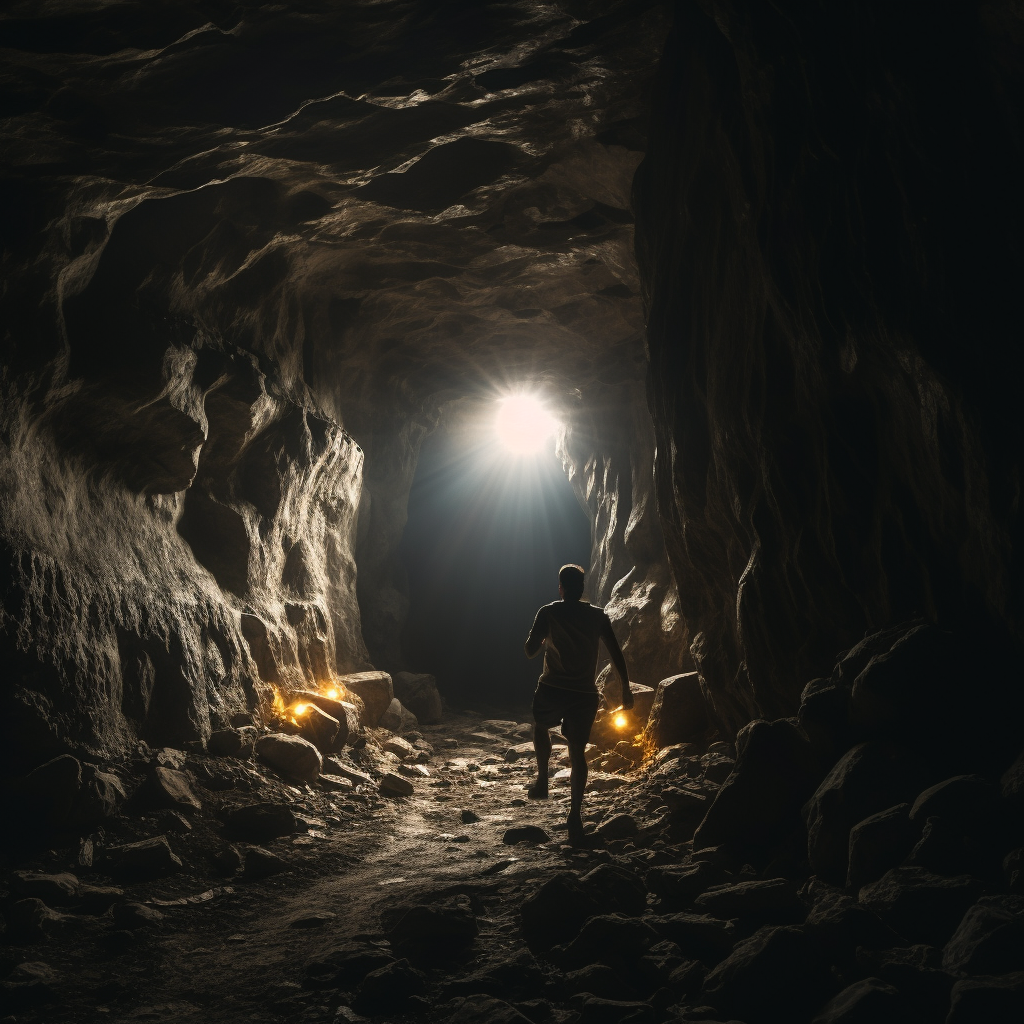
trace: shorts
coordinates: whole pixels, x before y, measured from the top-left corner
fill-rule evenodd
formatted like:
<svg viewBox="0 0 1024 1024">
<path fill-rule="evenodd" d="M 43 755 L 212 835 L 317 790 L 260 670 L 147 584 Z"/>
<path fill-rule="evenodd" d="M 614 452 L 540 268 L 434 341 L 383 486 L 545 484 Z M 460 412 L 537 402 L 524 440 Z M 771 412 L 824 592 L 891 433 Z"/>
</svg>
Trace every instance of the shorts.
<svg viewBox="0 0 1024 1024">
<path fill-rule="evenodd" d="M 539 683 L 535 692 L 532 709 L 535 723 L 540 727 L 550 729 L 560 725 L 562 734 L 570 742 L 587 742 L 599 707 L 600 696 L 596 691 L 590 692 L 573 691 Z"/>
</svg>

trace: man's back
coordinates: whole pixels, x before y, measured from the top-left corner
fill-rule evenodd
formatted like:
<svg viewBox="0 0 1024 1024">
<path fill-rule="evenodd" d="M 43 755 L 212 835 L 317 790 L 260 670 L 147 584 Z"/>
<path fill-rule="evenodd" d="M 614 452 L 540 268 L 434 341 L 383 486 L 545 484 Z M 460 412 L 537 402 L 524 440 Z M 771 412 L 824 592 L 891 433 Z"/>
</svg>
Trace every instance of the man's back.
<svg viewBox="0 0 1024 1024">
<path fill-rule="evenodd" d="M 542 640 L 546 640 L 543 668 L 539 682 L 563 689 L 594 692 L 599 640 L 610 637 L 614 640 L 610 621 L 604 611 L 583 601 L 563 600 L 543 606 L 538 612 L 527 645 L 527 653 L 534 652 Z"/>
</svg>

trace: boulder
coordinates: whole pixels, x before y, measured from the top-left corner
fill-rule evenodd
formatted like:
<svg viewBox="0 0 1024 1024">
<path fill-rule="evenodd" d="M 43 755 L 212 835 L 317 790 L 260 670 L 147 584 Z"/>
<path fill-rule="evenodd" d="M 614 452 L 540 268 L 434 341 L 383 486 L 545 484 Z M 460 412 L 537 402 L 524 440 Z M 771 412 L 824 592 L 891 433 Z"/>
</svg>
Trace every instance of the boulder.
<svg viewBox="0 0 1024 1024">
<path fill-rule="evenodd" d="M 655 915 L 647 919 L 661 939 L 671 941 L 679 947 L 684 955 L 700 961 L 709 967 L 717 964 L 730 954 L 733 949 L 736 936 L 733 922 L 719 919 L 705 914 L 676 913 L 665 915 Z"/>
<path fill-rule="evenodd" d="M 700 998 L 720 1011 L 750 1024 L 777 1024 L 779 1007 L 784 1007 L 788 1018 L 794 1020 L 804 1019 L 835 993 L 836 985 L 821 947 L 802 928 L 791 926 L 766 926 L 736 945 L 731 954 L 707 975 Z"/>
<path fill-rule="evenodd" d="M 427 724 L 436 724 L 442 720 L 443 713 L 442 700 L 437 688 L 435 676 L 424 673 L 398 672 L 393 675 L 394 696 L 421 722 Z"/>
<path fill-rule="evenodd" d="M 125 892 L 120 888 L 113 886 L 96 886 L 84 884 L 79 887 L 78 895 L 77 912 L 97 916 L 104 914 L 116 903 L 124 898 Z"/>
<path fill-rule="evenodd" d="M 981 832 L 989 833 L 997 827 L 999 812 L 999 795 L 993 784 L 983 777 L 975 775 L 962 775 L 947 779 L 926 789 L 917 796 L 912 805 L 909 815 L 910 820 L 920 826 L 930 817 L 938 816 L 956 825 L 963 832 Z"/>
<path fill-rule="evenodd" d="M 818 678 L 807 683 L 802 693 L 797 715 L 797 720 L 802 731 L 807 738 L 822 764 L 833 764 L 851 745 L 851 732 L 848 721 L 849 685 L 843 685 L 833 678 Z"/>
<path fill-rule="evenodd" d="M 1008 973 L 1024 964 L 1024 897 L 1008 895 L 984 897 L 968 909 L 943 950 L 942 968 L 951 974 L 984 975 L 998 975 Z"/>
<path fill-rule="evenodd" d="M 862 947 L 870 950 L 902 944 L 904 940 L 869 910 L 841 890 L 815 880 L 803 890 L 813 902 L 804 922 L 804 929 L 827 949 L 835 962 L 849 964 L 858 948 Z"/>
<path fill-rule="evenodd" d="M 119 846 L 111 847 L 106 851 L 114 871 L 121 875 L 150 878 L 160 877 L 182 870 L 182 861 L 172 850 L 166 836 L 162 835 L 153 838 Z"/>
<path fill-rule="evenodd" d="M 319 959 L 310 962 L 306 969 L 307 977 L 316 977 L 329 987 L 339 987 L 345 989 L 352 989 L 370 972 L 395 961 L 395 957 L 381 948 L 358 941 L 350 941 L 330 950 Z"/>
<path fill-rule="evenodd" d="M 218 756 L 233 757 L 247 760 L 252 754 L 257 733 L 254 727 L 245 727 L 217 730 L 212 733 L 207 743 L 207 749 L 209 753 Z"/>
<path fill-rule="evenodd" d="M 848 864 L 846 884 L 850 888 L 858 889 L 862 886 L 878 879 L 888 870 L 901 864 L 913 847 L 915 833 L 909 819 L 910 804 L 905 802 L 864 818 L 850 829 L 848 845 Z"/>
<path fill-rule="evenodd" d="M 396 697 L 381 716 L 379 723 L 380 727 L 388 729 L 393 732 L 398 733 L 410 732 L 417 729 L 419 724 L 416 716 L 406 709 Z"/>
<path fill-rule="evenodd" d="M 407 740 L 399 736 L 394 736 L 388 738 L 382 745 L 382 749 L 392 753 L 401 758 L 412 756 L 416 753 L 416 748 Z"/>
<path fill-rule="evenodd" d="M 41 941 L 60 929 L 68 919 L 67 915 L 54 910 L 37 898 L 28 898 L 14 901 L 6 911 L 7 925 L 12 936 L 16 941 L 30 943 Z"/>
<path fill-rule="evenodd" d="M 525 825 L 511 828 L 506 830 L 503 835 L 502 840 L 505 845 L 515 845 L 519 843 L 539 844 L 550 841 L 550 836 L 540 826 L 532 825 Z"/>
<path fill-rule="evenodd" d="M 429 905 L 419 905 L 390 911 L 385 918 L 385 933 L 393 949 L 401 956 L 441 958 L 457 953 L 474 940 L 478 933 L 477 923 L 468 896 L 456 896 L 448 899 L 436 901 Z"/>
<path fill-rule="evenodd" d="M 314 703 L 308 702 L 298 705 L 303 708 L 303 713 L 295 715 L 298 725 L 299 735 L 310 742 L 322 753 L 326 754 L 343 746 L 344 740 L 339 741 L 340 719 L 329 714 Z"/>
<path fill-rule="evenodd" d="M 707 702 L 697 672 L 689 672 L 661 680 L 656 687 L 645 731 L 645 740 L 659 748 L 682 742 L 699 741 L 708 729 Z"/>
<path fill-rule="evenodd" d="M 52 906 L 61 906 L 73 903 L 79 895 L 80 883 L 77 875 L 65 872 L 51 874 L 21 870 L 14 872 L 11 878 L 11 893 L 21 899 L 39 899 Z"/>
<path fill-rule="evenodd" d="M 821 773 L 810 745 L 790 719 L 753 723 L 734 767 L 722 786 L 694 836 L 694 850 L 733 843 L 750 844 L 770 849 L 800 825 L 799 809 L 820 780 Z"/>
<path fill-rule="evenodd" d="M 917 760 L 901 747 L 885 743 L 862 743 L 848 751 L 825 777 L 803 810 L 808 834 L 808 858 L 812 871 L 820 877 L 835 884 L 844 884 L 847 876 L 850 833 L 853 826 L 867 817 L 901 802 L 910 802 L 921 788 L 922 770 Z"/>
<path fill-rule="evenodd" d="M 445 1018 L 447 1024 L 532 1024 L 531 1019 L 525 1016 L 514 1007 L 500 999 L 484 994 L 473 994 L 459 1000 L 451 1015 Z"/>
<path fill-rule="evenodd" d="M 836 994 L 813 1018 L 812 1024 L 903 1024 L 906 1018 L 898 989 L 872 976 L 856 982 Z"/>
<path fill-rule="evenodd" d="M 326 770 L 335 775 L 347 780 L 355 786 L 373 786 L 374 782 L 371 776 L 337 759 L 327 759 L 324 764 Z"/>
<path fill-rule="evenodd" d="M 600 963 L 613 967 L 638 959 L 647 949 L 659 940 L 659 935 L 646 920 L 619 914 L 601 914 L 588 919 L 578 934 L 558 956 L 558 964 L 566 970 L 577 969 L 589 964 Z"/>
<path fill-rule="evenodd" d="M 757 919 L 763 922 L 781 924 L 802 921 L 806 915 L 806 907 L 797 895 L 797 884 L 786 879 L 776 879 L 748 881 L 720 887 L 697 897 L 694 903 L 695 911 L 719 918 Z"/>
<path fill-rule="evenodd" d="M 184 772 L 169 768 L 157 766 L 153 768 L 150 775 L 137 794 L 135 798 L 148 807 L 170 808 L 191 811 L 201 809 L 201 802 L 192 790 L 190 780 Z"/>
<path fill-rule="evenodd" d="M 593 897 L 596 904 L 607 912 L 614 912 L 630 916 L 640 916 L 646 911 L 647 901 L 647 890 L 641 878 L 633 871 L 619 864 L 604 863 L 599 865 L 580 878 L 581 886 Z"/>
<path fill-rule="evenodd" d="M 950 1003 L 950 993 L 954 979 L 940 968 L 941 951 L 923 944 L 908 947 L 871 950 L 857 949 L 856 958 L 857 968 L 861 974 L 878 978 L 899 990 L 904 998 L 905 1005 L 913 1007 L 915 1020 L 940 1022 L 945 1019 Z"/>
<path fill-rule="evenodd" d="M 1010 1024 L 1024 1019 L 1024 971 L 1018 971 L 1011 974 L 963 979 L 956 982 L 951 989 L 949 1013 L 945 1024 Z"/>
<path fill-rule="evenodd" d="M 243 877 L 247 880 L 259 880 L 288 870 L 290 866 L 283 858 L 259 846 L 248 848 L 244 853 L 244 862 Z"/>
<path fill-rule="evenodd" d="M 412 967 L 407 959 L 399 959 L 372 971 L 362 980 L 353 1007 L 361 1014 L 375 1014 L 401 1011 L 408 1006 L 410 997 L 422 994 L 426 989 L 426 976 Z"/>
<path fill-rule="evenodd" d="M 227 827 L 231 832 L 244 838 L 258 841 L 272 839 L 292 834 L 300 830 L 292 809 L 286 804 L 263 802 L 229 809 L 224 814 L 224 820 Z"/>
<path fill-rule="evenodd" d="M 392 773 L 384 773 L 379 782 L 379 790 L 381 794 L 396 797 L 407 797 L 413 795 L 415 790 L 412 782 L 403 776 Z"/>
<path fill-rule="evenodd" d="M 712 803 L 712 799 L 704 792 L 697 788 L 669 786 L 661 790 L 661 799 L 669 808 L 673 822 L 680 825 L 689 825 L 694 828 L 703 820 Z"/>
<path fill-rule="evenodd" d="M 965 834 L 962 828 L 942 817 L 932 816 L 924 822 L 920 838 L 906 858 L 903 864 L 921 867 L 940 875 L 977 874 L 992 874 L 998 871 L 997 855 L 993 850 L 980 847 L 974 837 Z"/>
<path fill-rule="evenodd" d="M 602 840 L 611 841 L 635 837 L 639 832 L 639 826 L 631 814 L 620 813 L 612 816 L 601 823 L 597 831 Z"/>
<path fill-rule="evenodd" d="M 87 827 L 115 816 L 119 813 L 127 798 L 122 782 L 117 776 L 112 773 L 92 769 L 83 771 L 83 780 L 74 802 L 70 820 L 72 824 L 81 827 Z"/>
<path fill-rule="evenodd" d="M 725 877 L 722 869 L 705 861 L 692 864 L 682 865 L 673 864 L 651 868 L 645 875 L 645 883 L 649 891 L 660 897 L 667 906 L 690 906 L 697 897 L 711 886 L 721 884 Z"/>
<path fill-rule="evenodd" d="M 263 736 L 255 743 L 255 753 L 258 758 L 284 775 L 308 782 L 315 781 L 322 769 L 322 756 L 317 747 L 302 737 L 277 733 Z"/>
<path fill-rule="evenodd" d="M 567 942 L 575 936 L 588 918 L 601 912 L 603 908 L 595 897 L 582 883 L 576 875 L 568 872 L 559 872 L 543 883 L 537 891 L 523 902 L 520 912 L 522 932 L 525 940 L 530 949 L 535 952 L 548 950 L 554 945 Z"/>
<path fill-rule="evenodd" d="M 917 867 L 900 867 L 889 870 L 879 881 L 864 886 L 859 893 L 859 902 L 875 913 L 887 924 L 911 943 L 923 943 L 941 947 L 947 942 L 968 909 L 980 895 L 982 883 L 968 876 L 948 878 L 935 875 Z"/>
<path fill-rule="evenodd" d="M 378 727 L 381 718 L 388 709 L 395 695 L 391 676 L 387 672 L 369 671 L 341 676 L 338 681 L 350 692 L 356 695 L 362 701 L 363 707 L 362 722 L 367 727 Z"/>
</svg>

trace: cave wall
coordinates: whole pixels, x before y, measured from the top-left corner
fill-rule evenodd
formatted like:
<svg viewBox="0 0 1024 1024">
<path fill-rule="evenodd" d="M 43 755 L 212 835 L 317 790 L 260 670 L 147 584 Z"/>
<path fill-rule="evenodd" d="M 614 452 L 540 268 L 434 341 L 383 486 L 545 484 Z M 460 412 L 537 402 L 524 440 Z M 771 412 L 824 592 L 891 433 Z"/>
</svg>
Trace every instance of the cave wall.
<svg viewBox="0 0 1024 1024">
<path fill-rule="evenodd" d="M 832 668 L 836 653 L 871 631 L 918 615 L 967 636 L 978 665 L 972 691 L 995 672 L 984 660 L 994 644 L 1020 639 L 1021 334 L 1018 296 L 1021 277 L 1021 19 L 1011 4 L 740 3 L 680 2 L 658 76 L 648 152 L 634 182 L 638 256 L 648 323 L 650 405 L 656 428 L 658 502 L 695 664 L 723 725 L 732 732 L 750 718 L 793 715 L 804 683 Z M 1014 662 L 997 685 L 1019 689 L 1019 661 Z"/>
<path fill-rule="evenodd" d="M 5 144 L 0 204 L 3 278 L 2 542 L 4 702 L 9 757 L 39 761 L 60 749 L 104 755 L 128 748 L 137 736 L 157 744 L 201 738 L 231 715 L 256 708 L 271 686 L 369 666 L 404 667 L 397 639 L 406 607 L 398 549 L 420 441 L 448 402 L 497 396 L 509 386 L 533 385 L 561 406 L 609 379 L 626 388 L 615 408 L 631 418 L 623 433 L 592 433 L 592 451 L 576 442 L 570 462 L 596 467 L 590 508 L 623 502 L 600 555 L 601 599 L 614 605 L 615 575 L 642 563 L 623 592 L 620 620 L 640 622 L 643 589 L 654 570 L 641 536 L 656 520 L 623 510 L 650 507 L 644 473 L 620 452 L 632 432 L 642 440 L 644 355 L 629 186 L 645 145 L 648 93 L 669 22 L 668 5 L 594 0 L 566 4 L 386 3 L 294 6 L 156 0 L 104 6 L 20 2 L 0 11 L 0 117 Z M 667 616 L 642 627 L 674 643 Z"/>
</svg>

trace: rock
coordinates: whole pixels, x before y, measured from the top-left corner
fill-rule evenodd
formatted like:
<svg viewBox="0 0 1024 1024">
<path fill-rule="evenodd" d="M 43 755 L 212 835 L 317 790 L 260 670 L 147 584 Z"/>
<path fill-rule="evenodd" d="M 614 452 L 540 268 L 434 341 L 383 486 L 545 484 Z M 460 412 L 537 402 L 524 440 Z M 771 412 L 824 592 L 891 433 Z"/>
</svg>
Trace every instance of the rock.
<svg viewBox="0 0 1024 1024">
<path fill-rule="evenodd" d="M 733 922 L 721 920 L 704 914 L 676 913 L 665 915 L 655 915 L 647 919 L 660 938 L 675 943 L 685 956 L 694 958 L 709 966 L 719 963 L 732 952 L 735 940 L 735 928 Z"/>
<path fill-rule="evenodd" d="M 252 755 L 257 734 L 255 729 L 249 725 L 244 727 L 219 730 L 214 731 L 207 742 L 207 750 L 211 755 L 246 759 Z"/>
<path fill-rule="evenodd" d="M 374 786 L 374 781 L 370 776 L 335 759 L 327 759 L 324 766 L 329 767 L 330 772 L 347 780 L 355 786 L 363 786 L 370 787 Z"/>
<path fill-rule="evenodd" d="M 850 830 L 848 848 L 848 867 L 846 883 L 849 888 L 859 889 L 863 885 L 878 879 L 888 870 L 901 864 L 914 845 L 914 832 L 909 819 L 910 803 L 901 803 L 869 816 L 855 824 Z"/>
<path fill-rule="evenodd" d="M 536 755 L 533 741 L 516 744 L 508 748 L 504 755 L 504 761 L 511 763 L 523 758 L 532 758 Z"/>
<path fill-rule="evenodd" d="M 945 1024 L 1010 1024 L 1024 1019 L 1024 970 L 997 977 L 982 977 L 958 980 L 952 987 L 949 1012 Z"/>
<path fill-rule="evenodd" d="M 114 870 L 123 875 L 146 877 L 160 877 L 181 870 L 182 864 L 180 859 L 172 850 L 166 836 L 162 835 L 150 839 L 108 848 L 107 853 Z"/>
<path fill-rule="evenodd" d="M 460 811 L 460 819 L 463 824 L 469 824 L 481 821 L 480 816 L 470 809 L 464 809 Z"/>
<path fill-rule="evenodd" d="M 924 822 L 921 837 L 905 859 L 904 864 L 923 868 L 936 874 L 945 875 L 972 874 L 976 875 L 993 874 L 998 869 L 992 851 L 980 849 L 972 837 L 965 835 L 962 829 L 942 817 L 932 816 Z"/>
<path fill-rule="evenodd" d="M 300 830 L 294 814 L 289 806 L 285 804 L 264 802 L 232 808 L 224 813 L 225 824 L 230 831 L 244 838 L 255 840 L 267 840 L 293 834 Z"/>
<path fill-rule="evenodd" d="M 320 979 L 328 987 L 339 987 L 343 989 L 352 989 L 370 972 L 395 961 L 395 957 L 378 947 L 361 942 L 347 942 L 331 950 L 320 959 L 312 961 L 307 965 L 306 975 Z"/>
<path fill-rule="evenodd" d="M 107 912 L 114 904 L 123 899 L 125 894 L 123 889 L 112 886 L 96 886 L 84 884 L 79 887 L 77 910 L 80 913 L 99 916 Z"/>
<path fill-rule="evenodd" d="M 575 936 L 588 918 L 601 912 L 602 908 L 591 892 L 586 889 L 576 875 L 566 872 L 559 872 L 543 883 L 537 891 L 523 902 L 520 912 L 523 936 L 530 949 L 535 952 L 548 950 L 554 945 L 566 942 Z"/>
<path fill-rule="evenodd" d="M 382 749 L 392 753 L 401 758 L 414 755 L 416 751 L 413 744 L 399 736 L 392 736 L 385 741 L 382 745 Z"/>
<path fill-rule="evenodd" d="M 324 788 L 328 790 L 350 792 L 354 788 L 352 782 L 344 777 L 322 773 L 318 780 L 319 784 Z"/>
<path fill-rule="evenodd" d="M 79 879 L 74 874 L 68 873 L 49 874 L 29 871 L 14 871 L 11 877 L 11 892 L 21 899 L 33 898 L 41 900 L 52 906 L 63 906 L 73 903 L 79 895 L 80 887 Z"/>
<path fill-rule="evenodd" d="M 858 895 L 859 902 L 873 911 L 887 924 L 911 943 L 924 943 L 936 946 L 945 945 L 970 905 L 974 903 L 980 893 L 982 883 L 968 876 L 944 878 L 915 867 L 892 868 L 878 881 L 864 886 Z"/>
<path fill-rule="evenodd" d="M 812 1024 L 901 1024 L 906 1018 L 898 989 L 876 978 L 870 977 L 856 982 L 844 989 L 827 1002 L 823 1008 L 813 1017 Z"/>
<path fill-rule="evenodd" d="M 36 768 L 16 783 L 15 792 L 18 803 L 22 805 L 27 816 L 41 820 L 46 827 L 58 827 L 68 821 L 82 782 L 82 771 L 80 761 L 69 755 L 62 755 Z"/>
<path fill-rule="evenodd" d="M 358 1012 L 374 1014 L 390 1012 L 399 1012 L 408 1005 L 410 997 L 422 994 L 426 989 L 426 978 L 421 972 L 411 967 L 407 959 L 400 959 L 372 971 L 362 980 L 353 1006 Z"/>
<path fill-rule="evenodd" d="M 598 834 L 602 839 L 610 841 L 635 837 L 639 832 L 639 827 L 632 815 L 621 813 L 613 816 L 602 822 L 598 829 Z"/>
<path fill-rule="evenodd" d="M 162 747 L 155 752 L 153 762 L 156 766 L 170 768 L 178 771 L 184 767 L 186 760 L 186 754 L 184 750 L 168 747 Z"/>
<path fill-rule="evenodd" d="M 477 936 L 478 929 L 468 896 L 456 896 L 430 905 L 413 906 L 390 913 L 384 930 L 392 947 L 400 956 L 443 958 L 459 952 Z"/>
<path fill-rule="evenodd" d="M 706 978 L 708 970 L 706 966 L 698 960 L 687 960 L 674 969 L 669 976 L 668 983 L 670 987 L 684 999 L 688 1001 L 700 991 Z"/>
<path fill-rule="evenodd" d="M 443 715 L 442 700 L 437 688 L 435 676 L 423 673 L 397 672 L 393 676 L 394 695 L 421 723 L 434 724 L 441 722 Z"/>
<path fill-rule="evenodd" d="M 994 828 L 999 810 L 998 803 L 999 795 L 994 786 L 985 778 L 975 775 L 962 775 L 947 779 L 921 792 L 914 801 L 909 814 L 910 821 L 922 826 L 929 817 L 938 816 L 955 823 L 965 832 L 990 831 Z"/>
<path fill-rule="evenodd" d="M 6 912 L 8 928 L 14 937 L 22 942 L 31 943 L 41 941 L 61 928 L 67 920 L 67 916 L 48 907 L 41 899 L 35 898 L 20 899 L 10 905 Z"/>
<path fill-rule="evenodd" d="M 837 680 L 829 678 L 819 678 L 808 682 L 802 692 L 797 718 L 801 730 L 808 738 L 822 764 L 834 764 L 851 745 L 851 732 L 848 721 L 848 712 L 850 685 L 843 685 Z"/>
<path fill-rule="evenodd" d="M 414 730 L 418 727 L 418 722 L 415 716 L 402 705 L 397 698 L 392 700 L 389 706 L 381 716 L 379 724 L 381 728 L 385 728 L 397 734 Z"/>
<path fill-rule="evenodd" d="M 320 928 L 337 919 L 337 914 L 329 911 L 307 909 L 293 913 L 287 918 L 287 927 L 295 929 L 313 929 Z"/>
<path fill-rule="evenodd" d="M 53 967 L 43 962 L 25 962 L 17 965 L 0 985 L 0 991 L 4 1008 L 9 1011 L 28 1009 L 54 1000 L 62 977 Z M 13 1014 L 5 1019 L 11 1023 L 17 1019 Z"/>
<path fill-rule="evenodd" d="M 825 777 L 803 810 L 808 832 L 808 857 L 812 871 L 820 877 L 835 884 L 843 884 L 847 876 L 850 832 L 853 826 L 868 816 L 904 801 L 909 802 L 920 789 L 922 774 L 918 762 L 903 749 L 889 744 L 862 743 L 848 751 Z"/>
<path fill-rule="evenodd" d="M 628 780 L 620 775 L 608 774 L 601 772 L 591 772 L 588 779 L 588 790 L 595 793 L 606 792 L 619 788 L 628 784 Z M 568 769 L 564 772 L 565 783 L 568 784 L 570 773 Z M 560 771 L 555 777 L 562 775 Z"/>
<path fill-rule="evenodd" d="M 673 941 L 661 940 L 649 948 L 647 952 L 637 963 L 637 970 L 642 984 L 646 985 L 645 991 L 665 983 L 676 968 L 688 962 L 679 947 Z"/>
<path fill-rule="evenodd" d="M 661 799 L 669 808 L 674 821 L 681 824 L 690 824 L 694 827 L 702 821 L 713 801 L 703 791 L 693 788 L 669 786 L 661 790 Z"/>
<path fill-rule="evenodd" d="M 645 884 L 650 891 L 661 898 L 667 905 L 690 906 L 697 897 L 711 886 L 721 884 L 724 880 L 724 873 L 721 868 L 706 862 L 685 865 L 666 865 L 650 869 L 645 876 Z"/>
<path fill-rule="evenodd" d="M 344 740 L 339 740 L 342 719 L 330 715 L 315 703 L 309 701 L 298 704 L 304 709 L 301 714 L 296 713 L 299 735 L 311 743 L 322 753 L 328 753 L 344 745 Z"/>
<path fill-rule="evenodd" d="M 565 972 L 562 983 L 563 992 L 570 994 L 585 993 L 612 999 L 628 999 L 637 995 L 634 987 L 625 982 L 617 972 L 602 964 L 594 964 L 572 971 Z"/>
<path fill-rule="evenodd" d="M 582 1024 L 618 1024 L 626 1019 L 632 1024 L 652 1024 L 657 1018 L 655 1008 L 648 1003 L 635 1001 L 624 1001 L 607 999 L 592 995 L 581 1002 L 580 1011 Z"/>
<path fill-rule="evenodd" d="M 1007 807 L 1019 817 L 1024 813 L 1024 750 L 1022 750 L 1011 765 L 1005 770 L 1000 779 L 1000 794 Z"/>
<path fill-rule="evenodd" d="M 414 791 L 413 783 L 408 779 L 393 773 L 386 773 L 381 778 L 379 784 L 379 789 L 382 794 L 395 797 L 405 797 L 413 795 Z"/>
<path fill-rule="evenodd" d="M 318 776 L 322 768 L 322 758 L 319 750 L 307 740 L 301 737 L 277 733 L 263 736 L 255 743 L 255 753 L 262 761 L 283 774 L 304 781 L 313 782 Z"/>
<path fill-rule="evenodd" d="M 525 825 L 511 828 L 506 830 L 503 835 L 502 840 L 505 845 L 515 845 L 523 842 L 533 844 L 537 844 L 550 841 L 550 836 L 541 827 L 534 825 Z"/>
<path fill-rule="evenodd" d="M 968 909 L 943 950 L 942 968 L 951 974 L 984 975 L 999 975 L 1009 973 L 1024 964 L 1024 896 L 985 896 Z"/>
<path fill-rule="evenodd" d="M 362 718 L 363 724 L 368 727 L 377 727 L 394 699 L 394 693 L 392 679 L 388 673 L 375 671 L 365 672 L 341 676 L 339 682 L 350 692 L 359 697 L 364 707 Z"/>
<path fill-rule="evenodd" d="M 696 911 L 720 918 L 758 919 L 767 922 L 779 924 L 801 922 L 806 915 L 806 908 L 797 895 L 797 884 L 782 878 L 759 881 L 748 881 L 722 887 L 697 897 L 694 904 Z"/>
<path fill-rule="evenodd" d="M 827 960 L 814 939 L 797 926 L 766 926 L 755 932 L 751 937 L 737 943 L 731 954 L 708 974 L 700 997 L 718 1010 L 751 1024 L 777 1024 L 778 1008 L 784 1006 L 789 1017 L 796 1020 L 807 1016 L 833 994 L 836 988 Z"/>
<path fill-rule="evenodd" d="M 259 880 L 287 870 L 291 867 L 285 859 L 261 847 L 255 846 L 245 850 L 243 877 L 247 880 Z"/>
<path fill-rule="evenodd" d="M 189 821 L 181 812 L 170 809 L 163 809 L 155 814 L 154 817 L 160 829 L 166 833 L 186 834 L 192 831 L 192 825 Z"/>
<path fill-rule="evenodd" d="M 769 849 L 800 826 L 799 810 L 820 779 L 820 770 L 810 745 L 790 720 L 783 719 L 775 722 L 755 722 L 750 728 L 745 746 L 694 835 L 694 850 L 734 843 L 749 844 Z"/>
<path fill-rule="evenodd" d="M 593 898 L 596 904 L 607 912 L 613 912 L 631 916 L 640 916 L 646 911 L 647 899 L 647 891 L 643 882 L 635 872 L 621 865 L 605 863 L 599 865 L 580 878 L 581 885 Z"/>
<path fill-rule="evenodd" d="M 127 797 L 121 780 L 114 774 L 97 770 L 87 771 L 83 770 L 83 781 L 74 802 L 70 820 L 74 825 L 87 827 L 97 822 L 112 818 L 118 814 Z"/>
<path fill-rule="evenodd" d="M 137 902 L 129 902 L 113 906 L 112 916 L 116 927 L 126 930 L 132 930 L 142 927 L 151 927 L 158 924 L 163 920 L 165 915 L 156 909 Z"/>
<path fill-rule="evenodd" d="M 451 1015 L 445 1018 L 447 1024 L 532 1024 L 531 1020 L 509 1004 L 500 999 L 483 994 L 477 994 L 468 996 L 461 1000 Z"/>
<path fill-rule="evenodd" d="M 192 811 L 201 809 L 201 803 L 192 790 L 188 776 L 184 772 L 164 767 L 157 766 L 139 792 L 138 799 L 151 807 L 173 808 Z"/>
<path fill-rule="evenodd" d="M 697 672 L 690 672 L 660 680 L 656 688 L 645 731 L 645 739 L 659 748 L 682 742 L 698 741 L 708 729 L 707 704 Z"/>
<path fill-rule="evenodd" d="M 858 949 L 856 956 L 857 970 L 864 975 L 876 977 L 900 990 L 906 1007 L 913 1007 L 915 1018 L 924 1021 L 941 1021 L 945 1019 L 950 1004 L 950 993 L 954 979 L 939 968 L 941 952 L 933 947 L 919 944 L 911 947 L 871 950 Z"/>
<path fill-rule="evenodd" d="M 804 921 L 805 931 L 811 935 L 827 949 L 836 962 L 848 962 L 859 946 L 871 950 L 884 947 L 900 945 L 904 940 L 878 918 L 875 914 L 840 890 L 829 887 L 823 883 L 824 892 L 814 892 L 814 902 Z"/>
<path fill-rule="evenodd" d="M 231 875 L 240 874 L 244 866 L 244 853 L 235 844 L 227 844 L 215 853 L 212 858 L 217 868 L 222 874 Z"/>
<path fill-rule="evenodd" d="M 451 737 L 441 738 L 440 747 L 444 749 L 457 749 L 459 746 L 458 739 Z"/>
<path fill-rule="evenodd" d="M 578 934 L 565 948 L 558 957 L 559 964 L 566 970 L 577 969 L 589 964 L 600 963 L 613 967 L 638 959 L 651 946 L 659 940 L 659 935 L 646 920 L 619 914 L 601 914 L 588 919 Z"/>
<path fill-rule="evenodd" d="M 703 777 L 706 782 L 716 786 L 722 785 L 734 769 L 735 763 L 731 758 L 720 757 L 710 761 L 706 765 L 703 773 Z"/>
</svg>

